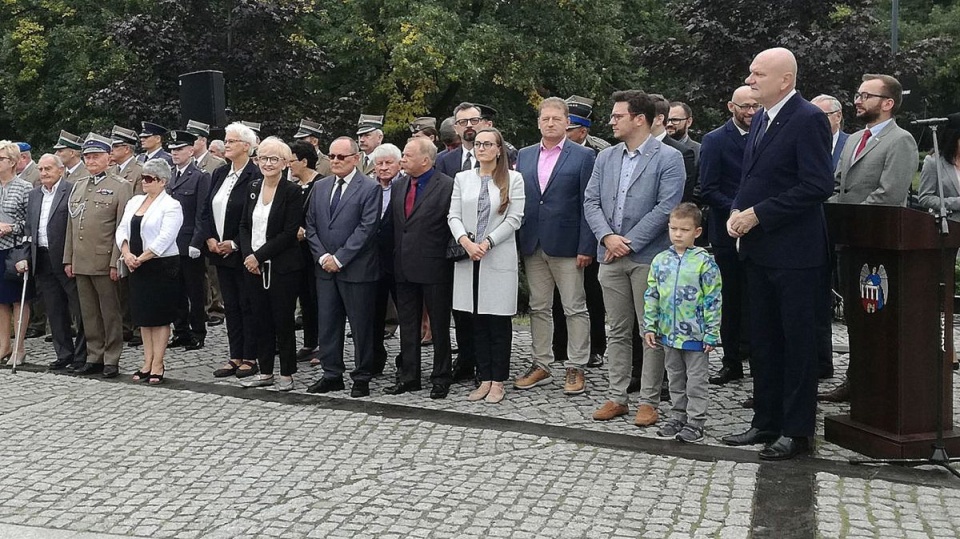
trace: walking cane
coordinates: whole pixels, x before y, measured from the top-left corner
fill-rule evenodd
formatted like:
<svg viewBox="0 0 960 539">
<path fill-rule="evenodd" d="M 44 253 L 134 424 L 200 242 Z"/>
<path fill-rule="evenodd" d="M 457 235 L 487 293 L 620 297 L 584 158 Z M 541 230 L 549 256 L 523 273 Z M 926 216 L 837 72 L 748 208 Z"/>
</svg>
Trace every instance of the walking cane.
<svg viewBox="0 0 960 539">
<path fill-rule="evenodd" d="M 13 351 L 14 356 L 19 349 L 21 340 L 21 329 L 23 322 L 23 313 L 25 305 L 26 296 L 28 281 L 29 270 L 24 272 L 23 273 L 23 282 L 20 305 L 14 338 Z M 12 364 L 11 373 L 16 375 L 17 362 L 16 357 L 12 356 L 10 357 L 14 357 Z"/>
</svg>

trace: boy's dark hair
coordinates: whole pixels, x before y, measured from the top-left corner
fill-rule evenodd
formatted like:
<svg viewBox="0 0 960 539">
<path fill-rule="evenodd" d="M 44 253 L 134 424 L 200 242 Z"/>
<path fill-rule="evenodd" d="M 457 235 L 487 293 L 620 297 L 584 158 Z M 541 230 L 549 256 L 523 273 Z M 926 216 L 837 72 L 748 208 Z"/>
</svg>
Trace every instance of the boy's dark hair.
<svg viewBox="0 0 960 539">
<path fill-rule="evenodd" d="M 696 227 L 700 227 L 702 223 L 702 212 L 694 203 L 688 202 L 683 202 L 671 211 L 670 218 L 681 219 L 692 219 Z"/>
</svg>

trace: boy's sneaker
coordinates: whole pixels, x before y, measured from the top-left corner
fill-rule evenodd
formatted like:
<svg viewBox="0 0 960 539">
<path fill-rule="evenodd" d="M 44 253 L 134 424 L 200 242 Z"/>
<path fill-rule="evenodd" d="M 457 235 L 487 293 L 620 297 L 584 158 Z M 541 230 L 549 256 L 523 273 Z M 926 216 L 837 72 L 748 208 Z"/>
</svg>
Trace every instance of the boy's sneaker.
<svg viewBox="0 0 960 539">
<path fill-rule="evenodd" d="M 675 439 L 684 427 L 684 424 L 678 420 L 674 419 L 670 419 L 657 431 L 656 436 L 662 439 Z"/>
<path fill-rule="evenodd" d="M 704 437 L 703 428 L 688 424 L 684 426 L 676 436 L 676 439 L 681 442 L 688 443 L 696 443 L 702 441 Z"/>
</svg>

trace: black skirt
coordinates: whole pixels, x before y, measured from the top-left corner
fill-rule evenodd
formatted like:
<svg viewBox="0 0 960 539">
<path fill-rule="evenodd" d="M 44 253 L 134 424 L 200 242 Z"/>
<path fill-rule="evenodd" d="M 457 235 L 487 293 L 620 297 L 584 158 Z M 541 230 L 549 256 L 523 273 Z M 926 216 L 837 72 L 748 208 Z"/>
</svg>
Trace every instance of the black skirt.
<svg viewBox="0 0 960 539">
<path fill-rule="evenodd" d="M 129 275 L 130 309 L 133 326 L 141 327 L 157 327 L 171 324 L 176 320 L 178 304 L 181 300 L 181 295 L 179 274 L 180 270 L 179 256 L 169 256 L 146 261 Z"/>
</svg>

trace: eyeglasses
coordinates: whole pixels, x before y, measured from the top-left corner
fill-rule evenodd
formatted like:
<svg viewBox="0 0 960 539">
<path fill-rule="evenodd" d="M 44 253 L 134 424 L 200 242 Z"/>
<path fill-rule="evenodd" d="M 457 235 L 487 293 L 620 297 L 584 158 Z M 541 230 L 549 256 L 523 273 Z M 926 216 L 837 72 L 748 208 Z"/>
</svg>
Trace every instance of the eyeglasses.
<svg viewBox="0 0 960 539">
<path fill-rule="evenodd" d="M 879 94 L 875 94 L 867 92 L 858 92 L 853 94 L 854 101 L 865 101 L 871 98 L 875 97 L 885 99 L 893 99 L 892 97 L 884 95 Z"/>
<path fill-rule="evenodd" d="M 240 139 L 224 139 L 224 144 L 242 143 L 246 142 Z"/>
<path fill-rule="evenodd" d="M 689 117 L 686 117 L 682 118 L 668 118 L 666 121 L 667 124 L 678 124 L 683 122 L 689 119 Z"/>
<path fill-rule="evenodd" d="M 6 156 L 0 156 L 0 160 L 8 160 L 12 162 L 14 160 Z"/>
<path fill-rule="evenodd" d="M 823 113 L 828 116 L 841 113 L 841 111 L 840 110 L 837 110 L 833 111 L 827 111 Z"/>
<path fill-rule="evenodd" d="M 461 119 L 455 121 L 456 125 L 463 127 L 470 125 L 476 126 L 482 121 L 482 117 L 472 117 L 474 118 Z"/>
<path fill-rule="evenodd" d="M 615 123 L 620 121 L 622 118 L 627 117 L 627 116 L 632 117 L 636 116 L 636 114 L 630 113 L 620 114 L 616 113 L 612 113 L 610 116 L 610 120 Z"/>
<path fill-rule="evenodd" d="M 143 183 L 148 184 L 161 181 L 158 177 L 153 176 L 149 175 L 142 175 L 141 179 Z"/>
<path fill-rule="evenodd" d="M 273 165 L 280 163 L 283 159 L 278 156 L 258 156 L 258 163 L 267 163 Z"/>
<path fill-rule="evenodd" d="M 331 161 L 344 161 L 350 157 L 357 155 L 358 152 L 347 154 L 329 154 L 328 156 Z"/>
<path fill-rule="evenodd" d="M 733 101 L 733 105 L 743 110 L 749 110 L 758 111 L 763 106 L 759 103 L 749 104 L 750 103 L 744 104 L 740 104 Z"/>
<path fill-rule="evenodd" d="M 483 141 L 481 142 L 475 142 L 474 144 L 477 148 L 486 150 L 491 148 L 501 146 L 498 143 L 489 141 Z"/>
</svg>

